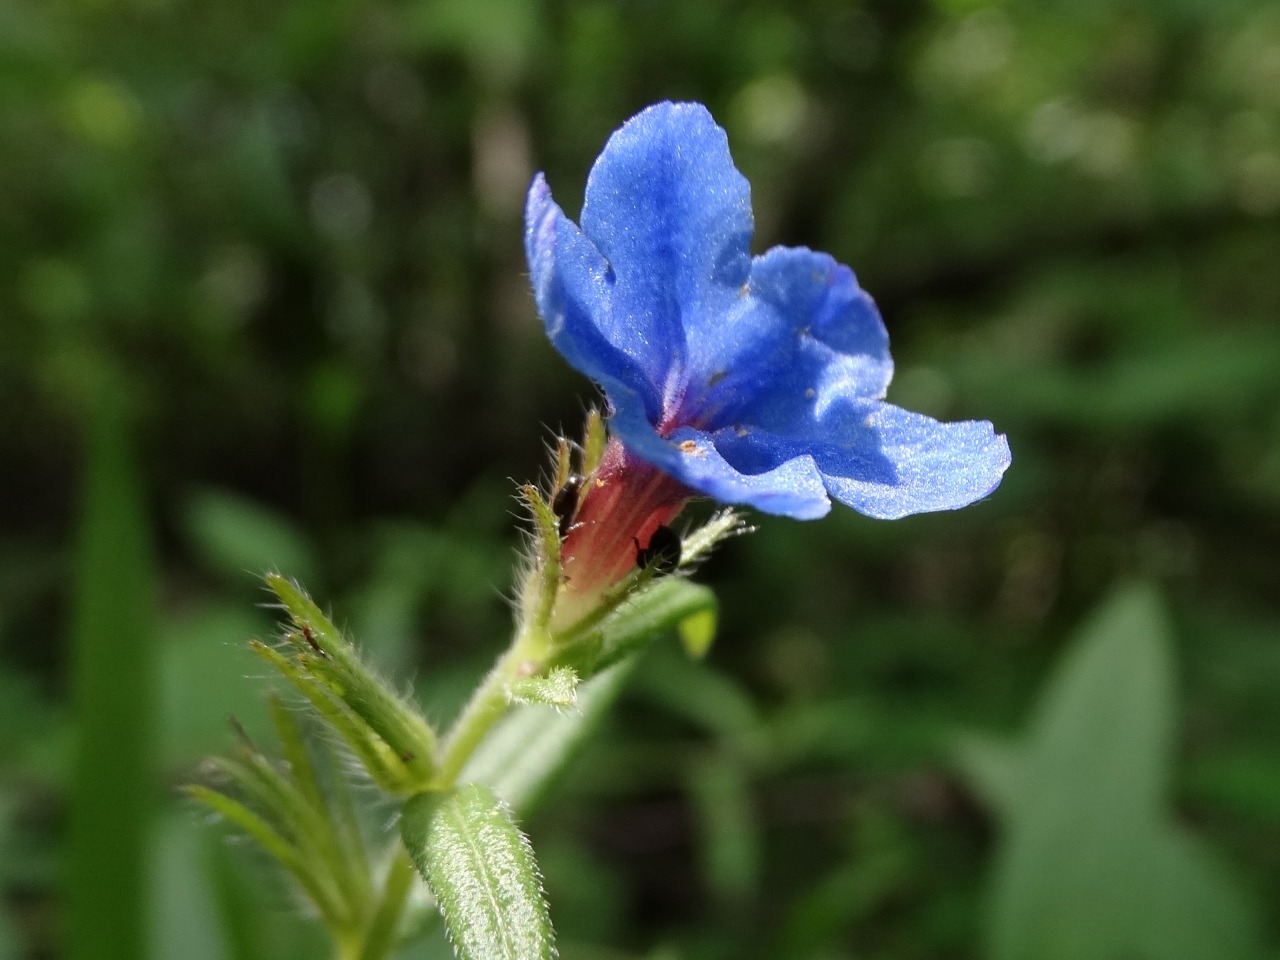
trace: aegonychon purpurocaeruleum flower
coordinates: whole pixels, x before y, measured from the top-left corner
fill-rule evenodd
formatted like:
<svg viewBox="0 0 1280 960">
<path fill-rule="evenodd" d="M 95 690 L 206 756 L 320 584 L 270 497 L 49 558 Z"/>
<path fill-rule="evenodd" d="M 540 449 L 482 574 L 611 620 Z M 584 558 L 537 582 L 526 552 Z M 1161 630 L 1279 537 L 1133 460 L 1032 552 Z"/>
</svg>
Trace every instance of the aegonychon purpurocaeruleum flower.
<svg viewBox="0 0 1280 960">
<path fill-rule="evenodd" d="M 526 250 L 536 301 L 550 340 L 570 364 L 602 386 L 611 408 L 610 431 L 627 450 L 693 490 L 717 500 L 800 519 L 824 516 L 833 498 L 868 516 L 888 519 L 962 507 L 991 493 L 1011 462 L 1007 441 L 985 421 L 943 423 L 884 402 L 893 369 L 886 330 L 875 305 L 848 267 L 807 248 L 776 247 L 754 258 L 750 254 L 753 225 L 749 184 L 732 163 L 726 135 L 701 104 L 663 102 L 640 112 L 612 135 L 589 175 L 579 227 L 564 215 L 540 174 L 529 189 L 526 208 Z"/>
</svg>

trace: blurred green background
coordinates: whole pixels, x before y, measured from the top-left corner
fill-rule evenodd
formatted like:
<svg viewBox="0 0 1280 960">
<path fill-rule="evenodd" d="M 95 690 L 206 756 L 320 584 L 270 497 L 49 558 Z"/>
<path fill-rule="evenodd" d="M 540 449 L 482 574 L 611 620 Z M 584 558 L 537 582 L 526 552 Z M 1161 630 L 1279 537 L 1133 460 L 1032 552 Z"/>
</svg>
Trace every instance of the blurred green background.
<svg viewBox="0 0 1280 960">
<path fill-rule="evenodd" d="M 1080 960 L 1280 957 L 1280 5 L 1242 0 L 801 0 L 723 4 L 667 0 L 0 0 L 0 958 L 271 960 L 325 955 L 275 873 L 175 795 L 205 754 L 232 746 L 227 714 L 261 731 L 264 683 L 242 640 L 272 629 L 255 573 L 272 565 L 300 578 L 389 672 L 414 680 L 433 718 L 444 723 L 507 637 L 515 480 L 535 477 L 557 428 L 576 431 L 592 390 L 546 344 L 525 283 L 519 211 L 531 172 L 543 168 L 567 211 L 576 214 L 588 165 L 619 122 L 659 98 L 698 99 L 711 106 L 754 188 L 758 252 L 775 243 L 808 244 L 851 264 L 884 311 L 899 368 L 889 399 L 943 418 L 988 418 L 1009 435 L 1015 466 L 990 501 L 961 512 L 880 524 L 841 509 L 817 524 L 758 517 L 759 533 L 730 543 L 700 574 L 722 597 L 722 635 L 704 664 L 662 646 L 528 829 L 539 852 L 564 957 Z M 406 955 L 447 956 L 435 937 Z"/>
</svg>

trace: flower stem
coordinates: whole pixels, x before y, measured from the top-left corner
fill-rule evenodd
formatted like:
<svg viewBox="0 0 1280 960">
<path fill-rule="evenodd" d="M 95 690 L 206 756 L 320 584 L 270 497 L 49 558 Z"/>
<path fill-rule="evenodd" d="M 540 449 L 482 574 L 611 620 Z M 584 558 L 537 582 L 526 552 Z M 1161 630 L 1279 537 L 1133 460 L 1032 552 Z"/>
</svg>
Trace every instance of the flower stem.
<svg viewBox="0 0 1280 960">
<path fill-rule="evenodd" d="M 528 669 L 530 662 L 536 666 L 546 652 L 548 644 L 543 630 L 522 629 L 473 694 L 447 735 L 440 758 L 436 781 L 440 787 L 448 787 L 454 783 L 472 754 L 496 722 L 502 717 L 510 703 L 509 690 L 511 682 Z"/>
</svg>

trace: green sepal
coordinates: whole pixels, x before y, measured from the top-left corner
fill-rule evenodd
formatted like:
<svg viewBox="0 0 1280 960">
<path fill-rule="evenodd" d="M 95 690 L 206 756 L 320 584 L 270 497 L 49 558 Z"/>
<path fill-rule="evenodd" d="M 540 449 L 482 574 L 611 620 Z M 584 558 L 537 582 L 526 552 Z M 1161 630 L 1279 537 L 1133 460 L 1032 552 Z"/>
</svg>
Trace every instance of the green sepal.
<svg viewBox="0 0 1280 960">
<path fill-rule="evenodd" d="M 599 410 L 591 409 L 588 414 L 584 432 L 584 441 L 582 446 L 581 469 L 584 475 L 591 476 L 599 466 L 608 440 L 607 431 L 604 419 Z"/>
<path fill-rule="evenodd" d="M 337 928 L 345 922 L 346 909 L 339 894 L 326 877 L 315 869 L 315 864 L 292 843 L 265 817 L 252 810 L 244 804 L 218 791 L 198 785 L 188 785 L 182 788 L 188 797 L 200 803 L 252 838 L 295 879 L 319 912 L 327 926 Z"/>
<path fill-rule="evenodd" d="M 539 872 L 530 845 L 513 820 L 505 803 L 488 786 L 468 784 L 443 793 L 420 793 L 405 804 L 401 818 L 401 836 L 411 859 L 437 902 L 459 960 L 552 960 L 556 955 L 553 932 Z"/>
<path fill-rule="evenodd" d="M 552 491 L 559 490 L 567 481 L 572 471 L 572 455 L 570 443 L 564 436 L 557 438 L 552 471 Z"/>
<path fill-rule="evenodd" d="M 334 920 L 344 924 L 352 921 L 368 893 L 364 878 L 353 871 L 354 861 L 348 859 L 337 833 L 328 807 L 320 797 L 312 801 L 304 788 L 281 772 L 262 754 L 246 749 L 238 760 L 216 757 L 211 760 L 212 765 L 236 785 L 245 796 L 293 846 L 317 883 L 333 890 L 333 898 L 340 905 L 333 913 Z"/>
<path fill-rule="evenodd" d="M 313 763 L 304 741 L 303 734 L 292 712 L 275 693 L 268 696 L 268 705 L 273 725 L 292 779 L 310 804 L 318 807 L 324 804 L 323 792 Z"/>
<path fill-rule="evenodd" d="M 387 746 L 397 762 L 376 761 L 365 746 L 356 749 L 361 759 L 375 761 L 370 773 L 381 785 L 394 784 L 393 793 L 410 793 L 431 782 L 436 770 L 437 740 L 435 732 L 413 703 L 393 692 L 387 684 L 362 663 L 356 651 L 318 606 L 293 582 L 275 573 L 264 578 L 292 619 L 298 631 L 284 634 L 294 656 L 277 655 L 295 666 L 294 677 L 277 662 L 272 663 L 318 707 L 316 689 L 302 689 L 319 683 L 379 740 Z M 321 710 L 326 719 L 333 720 L 332 711 Z M 350 743 L 350 730 L 338 729 Z"/>
<path fill-rule="evenodd" d="M 339 736 L 360 762 L 375 783 L 389 793 L 407 793 L 408 774 L 399 758 L 393 755 L 389 747 L 321 680 L 308 673 L 297 661 L 258 641 L 250 641 L 251 650 L 279 672 L 312 706 L 320 716 Z"/>
<path fill-rule="evenodd" d="M 704 524 L 687 533 L 682 539 L 682 546 L 680 567 L 685 570 L 694 567 L 707 557 L 716 546 L 728 539 L 748 533 L 753 530 L 735 510 L 729 508 L 718 511 Z"/>
<path fill-rule="evenodd" d="M 325 830 L 331 843 L 337 865 L 353 877 L 364 877 L 369 875 L 369 863 L 364 841 L 351 802 L 347 780 L 340 772 L 328 778 L 329 796 L 327 796 L 295 713 L 286 706 L 277 695 L 269 697 L 269 707 L 290 779 L 312 808 L 322 812 Z M 336 759 L 330 752 L 328 770 L 336 770 Z"/>
<path fill-rule="evenodd" d="M 535 486 L 527 485 L 520 489 L 535 524 L 535 539 L 537 564 L 526 585 L 526 594 L 522 599 L 523 614 L 537 631 L 544 631 L 551 617 L 559 589 L 561 573 L 561 546 L 559 534 L 559 522 L 549 502 Z"/>
</svg>

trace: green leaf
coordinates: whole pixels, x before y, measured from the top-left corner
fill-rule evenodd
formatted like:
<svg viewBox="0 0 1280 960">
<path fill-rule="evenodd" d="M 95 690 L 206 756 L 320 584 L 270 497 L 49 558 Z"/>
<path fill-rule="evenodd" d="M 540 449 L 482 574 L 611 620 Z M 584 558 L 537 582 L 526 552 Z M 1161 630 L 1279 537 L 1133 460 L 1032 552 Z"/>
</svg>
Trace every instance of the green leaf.
<svg viewBox="0 0 1280 960">
<path fill-rule="evenodd" d="M 258 641 L 250 641 L 250 649 L 279 672 L 315 709 L 325 722 L 329 724 L 360 761 L 373 780 L 381 787 L 389 792 L 395 792 L 404 781 L 403 765 L 346 704 L 336 698 L 323 682 L 305 671 L 294 661 Z"/>
<path fill-rule="evenodd" d="M 180 814 L 165 817 L 157 832 L 157 841 L 152 852 L 151 922 L 151 957 L 155 960 L 170 960 L 176 956 L 186 960 L 232 960 L 230 935 L 217 911 L 213 881 L 207 866 L 204 843 L 208 836 L 207 830 L 193 818 Z"/>
<path fill-rule="evenodd" d="M 284 570 L 303 580 L 311 578 L 316 568 L 313 549 L 306 539 L 289 521 L 258 503 L 227 492 L 208 489 L 192 495 L 185 506 L 184 524 L 194 546 L 216 568 L 238 579 L 255 576 L 266 570 Z"/>
<path fill-rule="evenodd" d="M 709 755 L 691 769 L 689 775 L 689 792 L 698 821 L 701 864 L 708 887 L 718 900 L 726 904 L 745 903 L 759 890 L 763 846 L 761 828 L 753 807 L 749 774 L 740 758 L 728 751 Z"/>
<path fill-rule="evenodd" d="M 78 729 L 70 810 L 70 851 L 66 893 L 69 910 L 66 955 L 73 960 L 142 956 L 145 949 L 146 877 L 154 780 L 156 659 L 149 529 L 122 414 L 113 396 L 106 396 L 97 408 L 91 431 L 75 605 L 72 689 Z"/>
<path fill-rule="evenodd" d="M 528 841 L 516 826 L 506 805 L 486 786 L 471 783 L 446 793 L 423 793 L 406 802 L 401 819 L 401 835 L 410 856 L 436 900 L 460 960 L 551 960 L 556 956 L 553 933 L 537 867 Z"/>
<path fill-rule="evenodd" d="M 1022 776 L 1018 766 L 1019 755 L 1015 746 L 996 738 L 973 734 L 967 734 L 959 738 L 955 746 L 957 760 L 987 804 L 1000 811 L 1007 811 L 1013 803 Z"/>
<path fill-rule="evenodd" d="M 1250 909 L 1232 883 L 1195 840 L 1177 826 L 1170 810 L 1169 791 L 1174 733 L 1173 665 L 1167 621 L 1161 604 L 1151 589 L 1131 586 L 1106 604 L 1065 656 L 1038 707 L 1028 734 L 1014 747 L 998 747 L 976 739 L 965 746 L 962 759 L 1003 818 L 1003 832 L 996 866 L 989 956 L 996 960 L 1088 960 L 1123 957 L 1135 960 L 1230 960 L 1258 956 L 1258 931 Z"/>
<path fill-rule="evenodd" d="M 655 582 L 606 619 L 600 628 L 602 644 L 596 663 L 597 669 L 605 669 L 642 647 L 661 633 L 681 626 L 692 618 L 703 617 L 699 628 L 705 636 L 695 637 L 709 646 L 711 639 L 704 634 L 709 628 L 713 633 L 718 605 L 714 593 L 708 588 L 678 577 L 668 577 Z M 705 619 L 709 614 L 710 622 Z"/>
<path fill-rule="evenodd" d="M 396 942 L 400 935 L 400 919 L 415 882 L 415 869 L 403 851 L 397 850 L 388 866 L 376 905 L 369 918 L 364 935 L 364 941 L 359 960 L 382 960 L 393 953 Z"/>
</svg>

